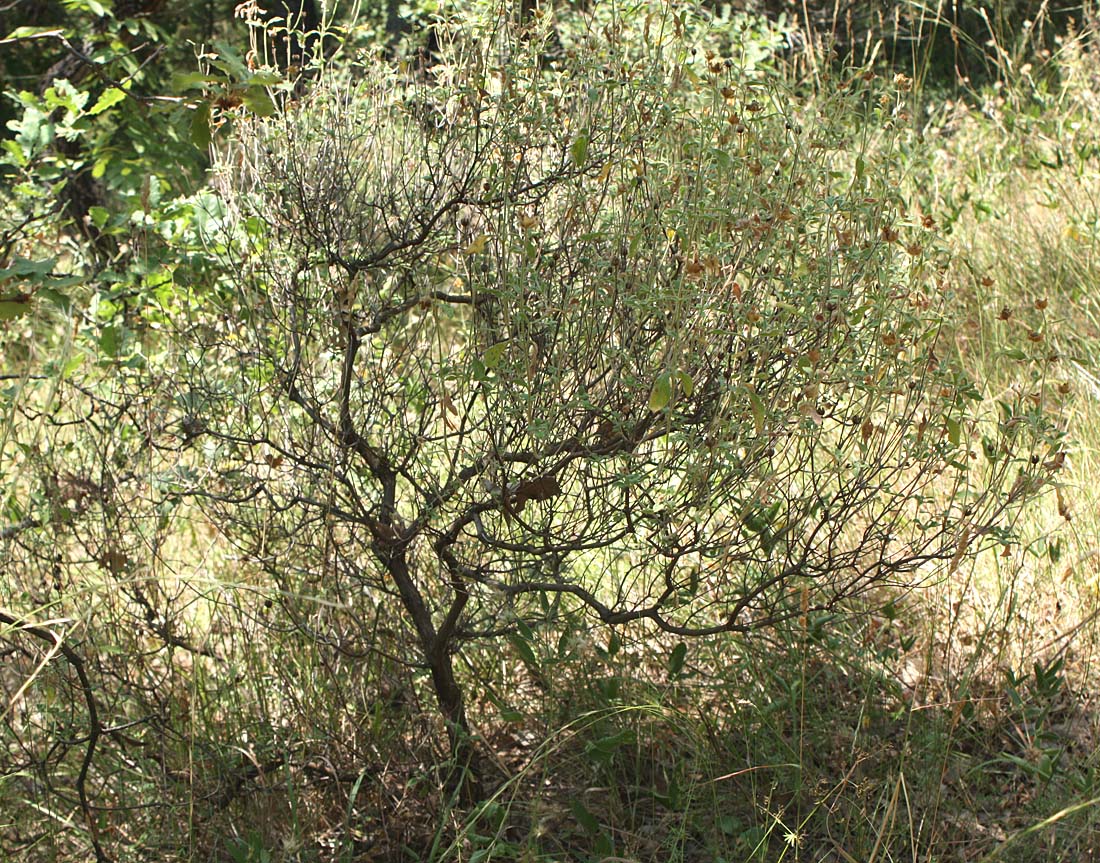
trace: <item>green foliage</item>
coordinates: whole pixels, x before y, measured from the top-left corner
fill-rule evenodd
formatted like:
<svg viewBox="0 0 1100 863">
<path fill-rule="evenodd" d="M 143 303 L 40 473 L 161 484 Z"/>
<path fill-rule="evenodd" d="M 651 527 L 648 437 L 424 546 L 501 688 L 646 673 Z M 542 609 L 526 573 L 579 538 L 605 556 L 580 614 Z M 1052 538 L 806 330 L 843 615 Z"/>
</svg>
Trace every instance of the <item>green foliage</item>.
<svg viewBox="0 0 1100 863">
<path fill-rule="evenodd" d="M 222 311 L 249 326 L 250 341 L 211 339 L 207 352 L 231 368 L 240 349 L 257 354 L 274 372 L 232 398 L 231 434 L 212 450 L 244 494 L 261 483 L 287 517 L 301 505 L 355 514 L 376 541 L 392 533 L 410 550 L 433 537 L 444 570 L 468 585 L 450 599 L 419 586 L 441 617 L 460 606 L 475 632 L 516 611 L 524 595 L 566 591 L 610 623 L 647 617 L 684 634 L 755 627 L 802 614 L 794 583 L 810 582 L 819 608 L 880 578 L 969 553 L 971 538 L 990 536 L 1005 507 L 1038 489 L 1046 477 L 1026 471 L 1037 440 L 1056 450 L 1057 434 L 1012 404 L 998 427 L 977 412 L 981 391 L 942 356 L 938 340 L 947 305 L 934 232 L 906 220 L 888 177 L 889 151 L 855 154 L 830 118 L 858 113 L 891 136 L 890 93 L 880 106 L 856 86 L 806 114 L 742 53 L 715 55 L 699 21 L 644 10 L 619 19 L 596 49 L 542 72 L 539 41 L 516 42 L 502 65 L 490 43 L 456 41 L 435 85 L 378 66 L 351 89 L 319 81 L 310 97 L 279 117 L 253 122 L 219 167 L 223 192 L 236 210 L 240 295 Z M 268 407 L 286 401 L 286 489 L 253 454 L 276 444 Z M 998 459 L 971 465 L 970 439 L 985 427 L 995 434 Z M 187 386 L 229 395 L 206 364 Z M 362 578 L 389 564 L 361 538 Z M 331 472 L 305 466 L 363 463 L 333 487 Z M 302 556 L 291 520 L 279 533 Z M 631 584 L 603 599 L 601 581 Z M 650 553 L 667 556 L 668 567 L 652 566 Z"/>
<path fill-rule="evenodd" d="M 172 63 L 180 61 L 182 44 L 172 40 L 150 17 L 116 18 L 110 7 L 99 4 L 69 4 L 54 25 L 18 28 L 7 37 L 15 53 L 8 62 L 20 64 L 27 88 L 4 93 L 15 116 L 8 121 L 0 162 L 5 181 L 0 197 L 0 213 L 4 225 L 0 255 L 5 268 L 5 316 L 26 316 L 30 327 L 48 341 L 60 315 L 82 321 L 81 334 L 91 338 L 83 347 L 102 347 L 107 360 L 127 359 L 124 334 L 149 301 L 167 300 L 163 286 L 177 268 L 187 268 L 178 249 L 168 248 L 189 230 L 181 221 L 181 199 L 200 181 L 206 157 L 192 146 L 187 135 L 188 111 L 167 87 Z"/>
<path fill-rule="evenodd" d="M 1056 317 L 1031 301 L 1026 332 L 995 350 L 1015 387 L 976 367 L 963 337 L 985 269 L 950 244 L 984 200 L 993 218 L 1004 208 L 971 165 L 973 193 L 937 188 L 937 155 L 910 129 L 911 83 L 853 68 L 798 89 L 779 55 L 792 31 L 736 12 L 665 3 L 564 5 L 523 14 L 488 3 L 401 13 L 434 24 L 437 49 L 419 56 L 416 32 L 385 61 L 376 39 L 390 19 L 322 24 L 333 54 L 282 72 L 261 62 L 277 33 L 248 8 L 249 48 L 211 37 L 196 57 L 154 19 L 118 20 L 106 5 L 79 3 L 10 36 L 23 64 L 41 47 L 84 36 L 101 74 L 52 78 L 8 95 L 14 112 L 4 144 L 0 343 L 13 365 L 1 391 L 3 606 L 19 613 L 3 630 L 0 808 L 5 852 L 26 840 L 14 822 L 66 824 L 56 837 L 27 840 L 56 858 L 83 859 L 96 850 L 162 859 L 358 859 L 403 849 L 424 859 L 784 859 L 844 851 L 857 859 L 936 856 L 968 825 L 937 817 L 959 799 L 974 809 L 967 851 L 991 849 L 990 811 L 1011 793 L 1021 801 L 1011 848 L 1038 849 L 1041 836 L 1086 837 L 1096 773 L 1070 729 L 1080 705 L 1065 658 L 992 654 L 998 617 L 962 649 L 971 565 L 1029 540 L 1021 509 L 1054 484 L 1062 513 L 1068 442 L 1050 374 Z M 1027 164 L 1087 153 L 1087 134 L 1050 146 L 1045 116 L 1013 102 L 1012 129 L 1034 136 L 1000 151 Z M 1041 564 L 1078 562 L 1068 542 L 1048 536 L 1027 546 Z M 57 662 L 50 644 L 68 645 L 85 666 Z"/>
<path fill-rule="evenodd" d="M 727 30 L 707 31 L 707 21 L 653 8 L 618 17 L 587 43 L 546 64 L 544 40 L 506 28 L 457 31 L 430 75 L 376 63 L 355 82 L 321 76 L 308 95 L 268 118 L 242 105 L 234 140 L 221 151 L 216 184 L 229 215 L 224 233 L 213 234 L 236 290 L 217 294 L 218 314 L 187 331 L 199 349 L 172 386 L 192 395 L 185 421 L 202 431 L 202 482 L 180 486 L 234 533 L 285 596 L 309 595 L 323 572 L 325 593 L 348 598 L 320 615 L 340 629 L 394 595 L 411 661 L 424 661 L 450 738 L 451 774 L 471 792 L 480 770 L 452 657 L 463 643 L 505 636 L 521 665 L 539 682 L 556 660 L 535 635 L 559 605 L 610 626 L 645 621 L 677 637 L 744 632 L 804 619 L 811 639 L 828 646 L 837 605 L 873 588 L 954 571 L 982 548 L 1009 544 L 1008 515 L 1057 473 L 1061 434 L 1040 410 L 1012 398 L 992 417 L 976 384 L 950 357 L 940 339 L 953 301 L 934 221 L 909 217 L 891 174 L 905 94 L 859 74 L 820 101 L 802 105 Z M 614 731 L 586 748 L 593 762 L 614 764 L 621 739 Z M 605 704 L 619 699 L 622 679 L 615 673 L 592 681 Z M 488 699 L 507 722 L 522 720 L 511 700 L 494 691 Z M 669 677 L 683 676 L 687 645 L 670 653 Z M 873 150 L 852 137 L 853 118 L 877 140 Z M 990 441 L 984 462 L 971 449 L 981 438 Z"/>
</svg>

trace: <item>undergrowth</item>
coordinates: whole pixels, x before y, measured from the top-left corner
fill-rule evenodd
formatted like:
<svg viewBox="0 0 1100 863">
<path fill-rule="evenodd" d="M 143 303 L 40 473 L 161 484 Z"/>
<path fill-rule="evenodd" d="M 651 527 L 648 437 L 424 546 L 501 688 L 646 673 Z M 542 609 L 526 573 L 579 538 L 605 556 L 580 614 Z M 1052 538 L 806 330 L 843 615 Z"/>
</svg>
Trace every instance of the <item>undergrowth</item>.
<svg viewBox="0 0 1100 863">
<path fill-rule="evenodd" d="M 1100 859 L 1100 679 L 1094 664 L 1100 583 L 1100 306 L 1100 124 L 1097 120 L 1096 34 L 1073 29 L 1025 70 L 1019 45 L 994 51 L 993 84 L 945 100 L 903 74 L 868 68 L 805 75 L 807 58 L 776 55 L 777 38 L 761 50 L 804 115 L 846 108 L 837 92 L 857 78 L 885 77 L 883 112 L 909 133 L 894 177 L 909 218 L 945 249 L 941 284 L 954 296 L 937 349 L 960 361 L 980 387 L 988 416 L 1021 402 L 1054 417 L 1066 449 L 1036 450 L 1036 462 L 1058 460 L 1050 490 L 1016 516 L 1012 540 L 920 574 L 919 583 L 882 585 L 827 608 L 814 608 L 762 631 L 684 641 L 651 625 L 596 627 L 575 607 L 555 608 L 554 625 L 512 627 L 507 638 L 462 651 L 455 672 L 469 689 L 470 732 L 489 759 L 484 797 L 472 804 L 450 786 L 448 731 L 436 717 L 428 674 L 406 662 L 408 632 L 379 599 L 361 616 L 334 613 L 344 598 L 299 559 L 280 560 L 293 576 L 274 583 L 256 551 L 190 503 L 162 507 L 153 522 L 114 536 L 111 523 L 29 539 L 29 526 L 5 534 L 3 604 L 15 610 L 1 625 L 4 742 L 11 768 L 0 776 L 0 834 L 9 853 L 40 860 L 87 860 L 90 834 L 116 848 L 119 860 L 337 861 L 398 860 L 467 861 L 1071 861 Z M 45 486 L 41 503 L 67 526 L 106 499 L 106 488 L 80 481 L 94 466 L 88 452 L 120 462 L 146 445 L 141 439 L 111 443 L 110 419 L 92 432 L 68 431 L 41 447 L 27 429 L 42 429 L 64 390 L 75 405 L 81 396 L 64 374 L 9 393 L 4 421 L 5 492 L 14 499 Z M 52 631 L 119 684 L 100 703 L 114 718 L 102 736 L 124 755 L 88 789 L 97 823 L 84 825 L 70 779 L 81 770 L 81 693 L 64 654 L 26 639 Z M 850 135 L 837 163 L 894 158 L 879 130 L 833 114 L 830 123 Z M 119 494 L 133 513 L 148 512 L 141 477 L 128 476 Z M 974 432 L 973 458 L 996 458 L 995 443 Z M 26 330 L 21 363 L 43 362 Z M 107 401 L 120 415 L 163 408 Z M 198 471 L 199 458 L 183 449 L 169 456 Z M 59 450 L 74 468 L 50 475 Z M 71 336 L 55 328 L 54 347 Z"/>
</svg>

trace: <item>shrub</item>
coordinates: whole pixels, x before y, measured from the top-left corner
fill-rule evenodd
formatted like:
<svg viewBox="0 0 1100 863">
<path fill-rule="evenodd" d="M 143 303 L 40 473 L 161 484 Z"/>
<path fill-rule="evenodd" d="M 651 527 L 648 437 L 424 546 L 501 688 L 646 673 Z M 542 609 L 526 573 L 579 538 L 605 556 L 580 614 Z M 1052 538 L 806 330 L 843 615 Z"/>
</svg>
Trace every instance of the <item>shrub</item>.
<svg viewBox="0 0 1100 863">
<path fill-rule="evenodd" d="M 748 631 L 829 609 L 875 585 L 912 583 L 1006 538 L 1007 512 L 1038 490 L 1057 465 L 1057 438 L 1032 406 L 1004 403 L 999 417 L 983 414 L 981 389 L 949 360 L 937 337 L 950 305 L 932 220 L 908 213 L 890 177 L 889 146 L 874 160 L 848 132 L 853 115 L 889 141 L 900 94 L 854 75 L 829 103 L 800 105 L 729 39 L 711 40 L 702 21 L 666 4 L 610 21 L 548 63 L 537 32 L 487 28 L 444 48 L 444 63 L 426 72 L 370 61 L 349 81 L 321 74 L 310 94 L 266 118 L 242 115 L 217 160 L 217 179 L 228 213 L 219 242 L 234 284 L 183 333 L 191 361 L 181 381 L 180 433 L 205 459 L 191 486 L 231 538 L 271 575 L 286 605 L 325 598 L 297 619 L 344 652 L 370 647 L 374 623 L 398 613 L 413 663 L 428 669 L 464 789 L 476 794 L 477 764 L 453 656 L 470 639 L 497 639 L 577 608 L 605 627 L 642 621 L 680 637 Z"/>
</svg>

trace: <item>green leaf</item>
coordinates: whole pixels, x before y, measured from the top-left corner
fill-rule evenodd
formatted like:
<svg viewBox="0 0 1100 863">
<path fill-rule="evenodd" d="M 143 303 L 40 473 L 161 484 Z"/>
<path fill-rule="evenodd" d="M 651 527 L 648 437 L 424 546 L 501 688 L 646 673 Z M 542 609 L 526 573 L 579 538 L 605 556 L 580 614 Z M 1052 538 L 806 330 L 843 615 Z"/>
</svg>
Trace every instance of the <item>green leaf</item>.
<svg viewBox="0 0 1100 863">
<path fill-rule="evenodd" d="M 20 26 L 11 32 L 0 44 L 16 41 L 36 39 L 57 36 L 63 36 L 64 32 L 61 28 L 49 27 Z"/>
<path fill-rule="evenodd" d="M 191 72 L 187 73 L 179 73 L 172 76 L 171 81 L 171 88 L 176 91 L 182 91 L 197 88 L 203 88 L 209 85 L 225 85 L 227 82 L 225 78 L 217 76 L 206 75 L 198 72 Z"/>
<path fill-rule="evenodd" d="M 960 424 L 957 419 L 948 418 L 946 421 L 946 427 L 950 443 L 955 446 L 959 445 L 961 436 L 961 429 Z"/>
<path fill-rule="evenodd" d="M 507 344 L 506 342 L 498 342 L 487 349 L 482 357 L 485 367 L 490 370 L 494 370 L 499 366 L 504 354 Z"/>
<path fill-rule="evenodd" d="M 190 126 L 190 135 L 191 141 L 199 150 L 206 150 L 210 145 L 212 138 L 210 122 L 210 102 L 203 101 L 195 110 Z"/>
<path fill-rule="evenodd" d="M 769 530 L 771 524 L 771 520 L 774 513 L 757 505 L 752 505 L 741 514 L 741 521 L 745 528 L 754 533 L 759 534 Z"/>
<path fill-rule="evenodd" d="M 15 258 L 8 267 L 0 270 L 0 283 L 12 277 L 30 277 L 35 281 L 42 281 L 42 277 L 48 277 L 57 261 L 55 257 L 39 260 L 33 260 L 25 258 Z"/>
<path fill-rule="evenodd" d="M 564 659 L 572 653 L 575 640 L 575 634 L 568 628 L 562 631 L 559 636 L 557 646 L 557 659 Z"/>
<path fill-rule="evenodd" d="M 100 179 L 105 175 L 107 167 L 112 163 L 112 154 L 108 152 L 99 156 L 93 164 L 92 175 L 93 179 Z"/>
<path fill-rule="evenodd" d="M 675 774 L 670 777 L 668 784 L 668 793 L 664 795 L 654 793 L 654 797 L 667 808 L 674 811 L 680 809 L 682 795 L 677 777 Z"/>
<path fill-rule="evenodd" d="M 600 826 L 599 822 L 595 817 L 583 804 L 579 799 L 573 798 L 570 804 L 572 812 L 578 823 L 588 833 L 594 835 L 600 832 Z"/>
<path fill-rule="evenodd" d="M 746 391 L 748 396 L 752 413 L 755 430 L 758 435 L 764 435 L 766 425 L 765 423 L 766 415 L 764 404 L 752 388 L 746 386 Z"/>
<path fill-rule="evenodd" d="M 509 641 L 520 656 L 524 663 L 537 670 L 540 666 L 536 656 L 529 642 L 517 634 L 509 637 Z"/>
<path fill-rule="evenodd" d="M 675 677 L 680 675 L 683 669 L 686 658 L 687 648 L 685 642 L 679 642 L 671 651 L 669 659 L 669 675 Z"/>
<path fill-rule="evenodd" d="M 522 722 L 524 717 L 522 713 L 514 708 L 507 705 L 490 687 L 486 692 L 488 699 L 498 710 L 499 714 L 504 721 L 511 723 Z"/>
<path fill-rule="evenodd" d="M 122 338 L 119 328 L 114 326 L 107 326 L 102 329 L 99 341 L 100 348 L 107 356 L 112 358 L 117 357 Z"/>
<path fill-rule="evenodd" d="M 115 87 L 110 87 L 101 95 L 93 107 L 89 110 L 89 114 L 94 116 L 104 112 L 125 99 L 127 94 L 122 89 Z"/>
<path fill-rule="evenodd" d="M 276 107 L 270 96 L 265 88 L 258 86 L 251 86 L 244 93 L 243 98 L 243 102 L 246 108 L 261 117 L 268 117 L 276 114 Z"/>
<path fill-rule="evenodd" d="M 502 720 L 509 723 L 520 723 L 524 721 L 524 714 L 514 708 L 506 706 L 501 706 L 499 709 L 499 714 Z"/>
<path fill-rule="evenodd" d="M 243 58 L 232 44 L 223 40 L 215 40 L 214 45 L 215 53 L 208 58 L 212 66 L 223 71 L 234 80 L 243 82 L 249 80 L 252 74 Z"/>
<path fill-rule="evenodd" d="M 83 353 L 77 352 L 67 360 L 60 370 L 61 379 L 68 379 L 82 364 L 85 358 Z"/>
<path fill-rule="evenodd" d="M 102 229 L 107 222 L 110 214 L 108 210 L 101 206 L 90 206 L 88 212 L 89 216 L 94 226 L 98 229 Z"/>
<path fill-rule="evenodd" d="M 698 569 L 692 568 L 689 574 L 689 581 L 687 586 L 680 591 L 681 595 L 688 597 L 693 597 L 697 595 L 700 584 Z"/>
<path fill-rule="evenodd" d="M 692 396 L 694 389 L 694 382 L 691 376 L 687 372 L 681 371 L 678 374 L 680 385 L 680 390 L 686 398 L 690 398 Z"/>
<path fill-rule="evenodd" d="M 32 307 L 30 301 L 14 300 L 0 300 L 0 320 L 10 320 L 24 315 L 30 312 Z"/>
<path fill-rule="evenodd" d="M 631 729 L 623 729 L 617 732 L 589 742 L 585 746 L 585 751 L 587 755 L 595 760 L 607 763 L 624 746 L 630 746 L 635 744 L 637 740 L 636 734 Z"/>
<path fill-rule="evenodd" d="M 649 397 L 648 406 L 649 410 L 653 412 L 658 412 L 664 410 L 670 402 L 672 394 L 671 377 L 670 373 L 665 372 L 658 376 L 654 383 Z"/>
<path fill-rule="evenodd" d="M 250 85 L 263 86 L 275 86 L 283 83 L 285 79 L 281 74 L 270 71 L 258 71 L 253 73 L 248 82 Z"/>
<path fill-rule="evenodd" d="M 41 287 L 35 294 L 40 298 L 48 300 L 63 312 L 67 314 L 71 312 L 73 302 L 71 298 L 64 294 L 50 287 Z"/>
<path fill-rule="evenodd" d="M 589 144 L 589 137 L 587 132 L 579 135 L 574 141 L 570 151 L 572 160 L 575 166 L 579 168 L 583 166 L 586 160 Z"/>
<path fill-rule="evenodd" d="M 21 167 L 25 166 L 28 161 L 27 156 L 18 142 L 10 139 L 2 141 L 2 146 L 5 152 L 10 156 L 12 161 L 16 166 Z"/>
</svg>

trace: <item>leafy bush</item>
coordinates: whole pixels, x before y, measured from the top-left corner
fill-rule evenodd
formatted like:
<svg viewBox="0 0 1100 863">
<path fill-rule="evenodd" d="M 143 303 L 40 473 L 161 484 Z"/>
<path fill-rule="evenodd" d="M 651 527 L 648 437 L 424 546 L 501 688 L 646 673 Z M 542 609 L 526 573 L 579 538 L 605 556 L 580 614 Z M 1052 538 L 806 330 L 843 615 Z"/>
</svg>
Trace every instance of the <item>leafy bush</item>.
<svg viewBox="0 0 1100 863">
<path fill-rule="evenodd" d="M 752 630 L 827 609 L 875 585 L 912 583 L 1006 538 L 1006 513 L 1038 490 L 1057 466 L 1057 440 L 1037 410 L 1006 402 L 999 417 L 982 415 L 980 388 L 949 361 L 937 338 L 951 302 L 931 220 L 907 215 L 889 176 L 890 148 L 872 158 L 831 118 L 856 112 L 889 143 L 899 93 L 853 76 L 830 103 L 803 109 L 730 41 L 713 41 L 687 10 L 655 8 L 611 21 L 547 65 L 538 18 L 527 31 L 487 27 L 446 47 L 445 62 L 423 74 L 372 62 L 351 83 L 323 75 L 310 94 L 269 118 L 243 117 L 217 158 L 218 185 L 231 213 L 219 242 L 235 275 L 233 294 L 193 323 L 183 425 L 203 448 L 203 482 L 191 487 L 234 539 L 272 576 L 287 604 L 318 593 L 327 599 L 309 626 L 349 651 L 369 644 L 373 624 L 400 607 L 411 660 L 428 668 L 457 762 L 478 772 L 452 655 L 469 639 L 500 638 L 581 607 L 603 626 L 643 621 L 681 637 Z"/>
<path fill-rule="evenodd" d="M 307 841 L 354 856 L 379 833 L 428 857 L 529 853 L 513 841 L 526 802 L 580 787 L 609 791 L 577 796 L 557 850 L 625 853 L 619 838 L 666 809 L 686 822 L 638 859 L 684 854 L 688 836 L 732 860 L 786 843 L 773 801 L 801 809 L 818 781 L 843 792 L 868 727 L 907 709 L 933 731 L 967 718 L 949 681 L 919 700 L 882 665 L 914 650 L 913 619 L 899 625 L 895 595 L 862 625 L 844 614 L 881 586 L 906 588 L 959 567 L 986 546 L 1011 543 L 1014 511 L 1058 471 L 1065 456 L 1040 388 L 1007 389 L 998 404 L 956 364 L 954 279 L 970 262 L 947 259 L 926 198 L 901 185 L 920 142 L 905 130 L 908 81 L 850 71 L 795 96 L 771 70 L 782 36 L 755 20 L 655 3 L 625 15 L 614 3 L 530 13 L 521 24 L 486 19 L 488 4 L 465 4 L 461 20 L 437 21 L 440 63 L 351 57 L 356 30 L 314 78 L 259 65 L 266 34 L 253 6 L 254 52 L 202 53 L 202 71 L 172 79 L 178 100 L 116 94 L 100 79 L 21 96 L 2 168 L 14 181 L 4 199 L 0 345 L 13 366 L 2 388 L 1 769 L 0 846 L 11 854 L 109 858 L 298 857 Z M 85 223 L 68 223 L 53 201 L 74 175 L 99 163 L 102 198 Z M 858 857 L 880 848 L 879 813 L 854 797 L 844 843 Z M 1048 375 L 1054 346 L 1044 328 L 1025 331 L 1012 366 Z M 450 789 L 487 798 L 455 814 L 424 768 L 440 750 L 452 764 Z M 183 198 L 188 178 L 213 140 L 216 188 Z M 511 773 L 503 785 L 480 790 L 478 754 L 492 749 Z M 923 774 L 936 810 L 944 756 L 929 745 Z M 877 766 L 887 788 L 910 766 L 883 752 Z M 753 778 L 772 764 L 786 772 L 761 800 Z M 416 701 L 429 680 L 448 730 Z M 822 837 L 836 810 L 815 802 Z M 537 845 L 545 821 L 533 804 L 531 841 Z M 1057 782 L 1054 756 L 1035 776 Z M 922 603 L 930 620 L 949 605 Z M 912 847 L 939 847 L 917 831 Z M 84 153 L 58 151 L 71 136 Z"/>
</svg>

